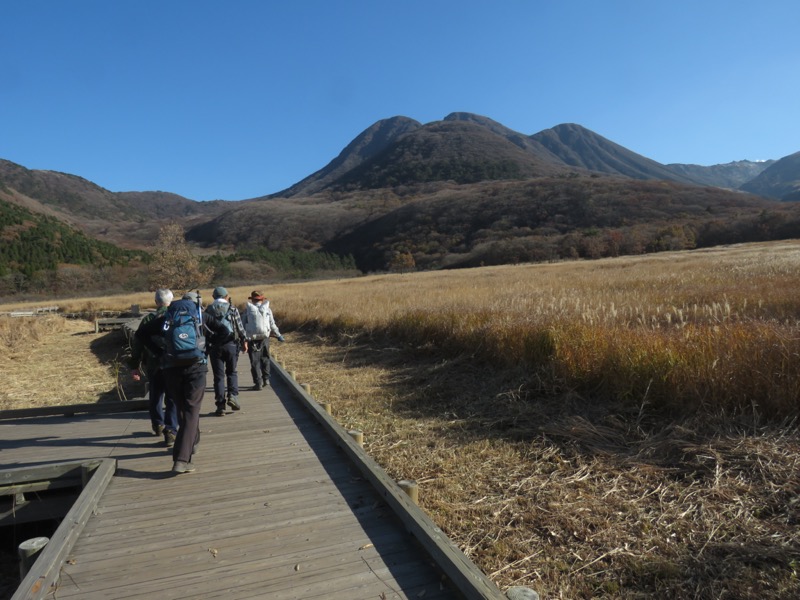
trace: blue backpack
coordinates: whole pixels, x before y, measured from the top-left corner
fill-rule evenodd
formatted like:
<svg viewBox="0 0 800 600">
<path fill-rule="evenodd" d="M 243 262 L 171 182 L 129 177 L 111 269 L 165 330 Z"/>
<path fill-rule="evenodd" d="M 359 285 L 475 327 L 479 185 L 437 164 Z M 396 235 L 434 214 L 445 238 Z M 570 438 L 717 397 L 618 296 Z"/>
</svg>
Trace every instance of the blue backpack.
<svg viewBox="0 0 800 600">
<path fill-rule="evenodd" d="M 166 342 L 165 356 L 166 366 L 185 366 L 205 361 L 205 351 L 206 343 L 203 331 L 202 309 L 200 303 L 187 299 L 172 301 L 167 310 L 163 327 L 164 338 Z"/>
</svg>

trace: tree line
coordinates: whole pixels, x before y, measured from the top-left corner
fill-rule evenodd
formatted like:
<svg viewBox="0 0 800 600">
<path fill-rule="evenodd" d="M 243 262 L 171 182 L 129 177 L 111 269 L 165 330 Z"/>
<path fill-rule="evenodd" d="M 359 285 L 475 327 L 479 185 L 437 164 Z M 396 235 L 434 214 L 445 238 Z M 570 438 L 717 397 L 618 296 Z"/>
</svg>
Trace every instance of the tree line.
<svg viewBox="0 0 800 600">
<path fill-rule="evenodd" d="M 0 277 L 5 277 L 11 274 L 20 274 L 29 278 L 39 271 L 55 270 L 59 264 L 88 265 L 99 267 L 129 264 L 136 261 L 146 262 L 148 257 L 146 252 L 125 250 L 111 244 L 90 238 L 52 217 L 35 214 L 23 208 L 7 202 L 0 202 Z"/>
</svg>

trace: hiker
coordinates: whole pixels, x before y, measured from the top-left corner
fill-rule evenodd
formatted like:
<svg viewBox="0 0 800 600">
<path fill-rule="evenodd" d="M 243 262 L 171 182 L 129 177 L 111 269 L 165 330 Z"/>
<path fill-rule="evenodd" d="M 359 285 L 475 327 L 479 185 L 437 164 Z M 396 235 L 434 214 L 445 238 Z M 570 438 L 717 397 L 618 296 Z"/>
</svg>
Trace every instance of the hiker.
<svg viewBox="0 0 800 600">
<path fill-rule="evenodd" d="M 205 336 L 224 334 L 223 325 L 212 318 L 206 316 L 202 310 L 201 299 L 197 292 L 188 292 L 179 300 L 173 301 L 163 315 L 152 319 L 137 330 L 136 336 L 150 351 L 159 356 L 168 394 L 173 398 L 177 409 L 179 426 L 173 450 L 173 474 L 190 473 L 196 470 L 192 460 L 200 440 L 199 419 L 205 388 L 208 361 L 205 351 Z M 185 344 L 178 348 L 177 343 Z"/>
<path fill-rule="evenodd" d="M 269 336 L 274 333 L 279 341 L 283 343 L 284 339 L 280 332 L 268 302 L 260 291 L 253 291 L 248 300 L 242 319 L 248 342 L 248 353 L 255 390 L 260 390 L 265 386 L 270 386 L 270 369 Z"/>
<path fill-rule="evenodd" d="M 173 447 L 178 429 L 178 419 L 176 406 L 172 398 L 166 391 L 166 386 L 163 372 L 161 368 L 159 354 L 155 354 L 147 348 L 138 337 L 134 336 L 131 342 L 131 354 L 129 362 L 133 379 L 139 381 L 142 375 L 142 365 L 149 384 L 149 412 L 154 435 L 159 436 L 163 435 L 166 447 Z M 150 312 L 143 317 L 138 328 L 144 327 L 147 323 L 155 318 L 163 317 L 173 298 L 173 292 L 168 289 L 158 289 L 155 293 L 156 312 Z M 157 340 L 162 340 L 161 336 L 157 336 Z"/>
<path fill-rule="evenodd" d="M 241 350 L 248 351 L 246 335 L 238 309 L 231 304 L 229 295 L 225 287 L 219 286 L 213 290 L 212 295 L 215 301 L 207 307 L 205 312 L 213 319 L 223 325 L 224 329 L 220 328 L 221 334 L 212 334 L 208 340 L 208 354 L 213 373 L 215 400 L 216 410 L 214 414 L 220 417 L 226 415 L 225 408 L 226 404 L 236 411 L 241 409 L 238 399 L 238 374 L 237 370 L 238 356 Z"/>
</svg>

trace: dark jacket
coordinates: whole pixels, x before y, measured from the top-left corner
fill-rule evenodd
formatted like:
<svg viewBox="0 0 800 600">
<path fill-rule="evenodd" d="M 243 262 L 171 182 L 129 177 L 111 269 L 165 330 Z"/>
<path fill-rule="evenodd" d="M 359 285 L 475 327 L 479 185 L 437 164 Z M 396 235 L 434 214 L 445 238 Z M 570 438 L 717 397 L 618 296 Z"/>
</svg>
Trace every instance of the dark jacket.
<svg viewBox="0 0 800 600">
<path fill-rule="evenodd" d="M 166 344 L 160 342 L 164 337 L 164 333 L 163 329 L 166 313 L 166 309 L 162 314 L 154 317 L 146 323 L 141 323 L 135 334 L 135 338 L 150 352 L 157 357 L 161 368 L 170 368 L 170 365 L 165 364 L 164 357 Z M 203 312 L 203 325 L 206 337 L 221 336 L 225 334 L 227 330 L 225 326 L 211 316 Z M 204 358 L 201 362 L 204 366 L 208 359 Z"/>
<path fill-rule="evenodd" d="M 142 340 L 135 334 L 131 341 L 131 356 L 129 360 L 129 366 L 133 369 L 140 369 L 144 368 L 145 372 L 152 373 L 160 367 L 160 354 L 155 354 L 147 348 Z M 168 307 L 164 306 L 157 308 L 156 312 L 151 312 L 145 315 L 140 321 L 139 328 L 141 328 L 153 319 L 161 317 L 163 322 L 163 317 Z M 158 339 L 155 343 L 158 344 Z M 163 347 L 161 349 L 163 353 Z"/>
</svg>

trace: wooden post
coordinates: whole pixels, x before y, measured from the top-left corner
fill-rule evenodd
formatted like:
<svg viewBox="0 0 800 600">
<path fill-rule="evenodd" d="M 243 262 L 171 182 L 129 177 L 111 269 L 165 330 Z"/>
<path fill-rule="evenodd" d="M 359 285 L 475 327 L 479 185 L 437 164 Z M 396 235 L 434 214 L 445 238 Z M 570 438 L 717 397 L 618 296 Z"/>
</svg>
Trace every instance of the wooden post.
<svg viewBox="0 0 800 600">
<path fill-rule="evenodd" d="M 310 384 L 306 383 L 301 384 L 301 386 L 308 395 L 311 395 L 311 388 Z"/>
<path fill-rule="evenodd" d="M 296 381 L 297 379 L 297 374 L 295 371 L 291 371 L 289 374 L 292 379 Z"/>
<path fill-rule="evenodd" d="M 328 415 L 332 415 L 332 407 L 331 403 L 327 402 L 322 402 L 320 403 L 325 411 Z"/>
<path fill-rule="evenodd" d="M 23 542 L 18 546 L 18 550 L 20 578 L 24 579 L 30 569 L 33 565 L 39 552 L 46 546 L 49 541 L 49 537 L 36 537 Z"/>
<path fill-rule="evenodd" d="M 524 587 L 512 587 L 507 590 L 506 595 L 509 600 L 539 600 L 540 598 L 539 594 L 530 588 Z"/>
<path fill-rule="evenodd" d="M 348 433 L 359 446 L 363 448 L 364 444 L 364 436 L 362 431 L 358 430 L 349 430 Z"/>
<path fill-rule="evenodd" d="M 140 305 L 136 304 L 132 304 L 131 307 L 130 311 L 132 315 L 137 316 L 140 314 Z"/>
<path fill-rule="evenodd" d="M 94 322 L 94 330 L 95 334 L 99 333 L 99 323 L 98 319 L 95 319 Z"/>
<path fill-rule="evenodd" d="M 419 491 L 417 482 L 412 480 L 402 480 L 398 482 L 399 487 L 406 493 L 415 505 L 418 504 L 418 497 Z"/>
</svg>

